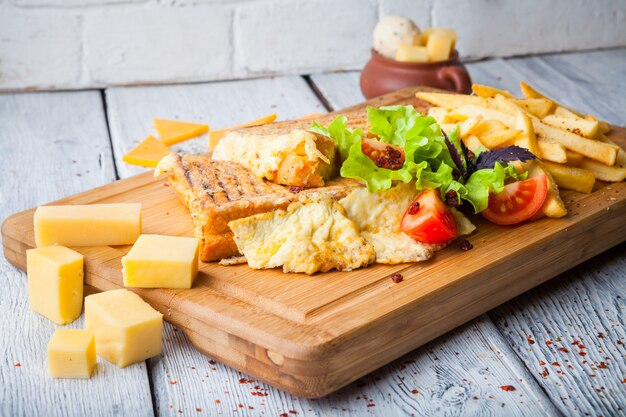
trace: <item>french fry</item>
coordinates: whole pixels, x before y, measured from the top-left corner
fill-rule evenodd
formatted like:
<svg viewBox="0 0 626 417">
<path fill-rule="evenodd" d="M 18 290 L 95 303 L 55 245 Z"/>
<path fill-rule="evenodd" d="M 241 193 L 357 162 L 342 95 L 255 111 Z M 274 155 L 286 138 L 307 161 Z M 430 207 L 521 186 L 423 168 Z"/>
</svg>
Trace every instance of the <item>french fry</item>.
<svg viewBox="0 0 626 417">
<path fill-rule="evenodd" d="M 228 131 L 236 129 L 254 126 L 268 124 L 273 122 L 277 118 L 277 114 L 271 114 L 258 119 L 254 120 L 238 125 L 223 129 L 215 130 L 209 132 L 209 149 L 213 150 L 217 145 L 222 138 Z"/>
<path fill-rule="evenodd" d="M 482 120 L 472 130 L 472 134 L 478 137 L 481 143 L 489 149 L 497 148 L 506 144 L 514 139 L 519 134 L 518 130 L 508 128 L 501 122 L 494 119 Z"/>
<path fill-rule="evenodd" d="M 599 125 L 598 121 L 594 121 L 578 118 L 565 117 L 554 115 L 547 115 L 541 121 L 551 126 L 570 131 L 570 132 L 589 138 L 595 137 L 599 130 Z"/>
<path fill-rule="evenodd" d="M 449 121 L 447 117 L 448 115 L 448 110 L 442 107 L 430 107 L 427 114 L 435 119 L 439 125 L 440 124 L 445 123 Z"/>
<path fill-rule="evenodd" d="M 534 118 L 533 124 L 536 134 L 548 140 L 562 144 L 566 148 L 579 153 L 587 157 L 598 161 L 610 166 L 614 165 L 616 160 L 618 147 L 605 143 L 584 138 L 571 132 L 550 126 Z"/>
<path fill-rule="evenodd" d="M 626 151 L 622 148 L 617 145 L 610 139 L 604 135 L 600 135 L 598 138 L 599 141 L 619 147 L 618 148 L 618 152 L 615 165 L 619 167 L 626 167 Z"/>
<path fill-rule="evenodd" d="M 480 116 L 485 120 L 493 119 L 498 121 L 510 128 L 515 128 L 515 116 L 501 112 L 492 108 L 488 108 L 477 105 L 465 105 L 455 109 L 450 112 L 450 117 L 456 117 L 463 116 L 467 119 L 468 118 Z"/>
<path fill-rule="evenodd" d="M 439 93 L 419 92 L 416 95 L 417 98 L 428 102 L 436 106 L 448 109 L 455 109 L 462 106 L 469 105 L 485 105 L 485 99 L 480 97 L 458 94 Z"/>
<path fill-rule="evenodd" d="M 567 108 L 561 106 L 557 106 L 554 112 L 554 115 L 562 117 L 565 117 L 575 119 L 580 119 L 580 117 Z"/>
<path fill-rule="evenodd" d="M 472 84 L 472 90 L 477 96 L 486 98 L 490 98 L 494 97 L 498 94 L 508 98 L 514 98 L 514 96 L 509 92 L 505 90 L 501 90 L 494 87 L 478 84 Z"/>
<path fill-rule="evenodd" d="M 477 154 L 482 150 L 485 148 L 481 141 L 474 135 L 469 135 L 465 137 L 464 136 L 463 141 L 467 148 L 475 154 Z"/>
<path fill-rule="evenodd" d="M 515 143 L 519 146 L 525 147 L 533 154 L 541 159 L 541 151 L 539 148 L 533 126 L 532 122 L 526 114 L 520 110 L 517 115 L 515 128 L 521 132 L 521 139 L 525 139 L 525 145 L 527 146 L 522 146 L 522 141 L 517 142 Z"/>
<path fill-rule="evenodd" d="M 531 98 L 521 99 L 514 98 L 508 100 L 515 104 L 522 109 L 536 117 L 542 118 L 548 115 L 553 105 L 552 101 L 548 99 L 540 98 Z"/>
<path fill-rule="evenodd" d="M 560 218 L 567 215 L 567 210 L 560 196 L 558 187 L 556 182 L 548 170 L 547 170 L 542 162 L 538 160 L 529 161 L 527 168 L 530 178 L 545 175 L 548 183 L 548 193 L 545 201 L 541 209 L 544 215 L 551 218 Z"/>
<path fill-rule="evenodd" d="M 549 162 L 544 162 L 543 164 L 546 169 L 552 176 L 558 187 L 585 193 L 590 193 L 592 190 L 595 183 L 595 177 L 592 171 L 580 168 L 570 167 L 566 165 Z"/>
<path fill-rule="evenodd" d="M 538 138 L 538 147 L 539 147 L 542 160 L 554 162 L 559 163 L 566 163 L 567 161 L 566 149 L 560 144 L 543 140 L 540 138 Z"/>
<path fill-rule="evenodd" d="M 582 155 L 576 152 L 568 150 L 566 150 L 567 162 L 567 164 L 571 166 L 578 167 L 585 157 Z"/>
<path fill-rule="evenodd" d="M 465 137 L 471 133 L 472 133 L 473 129 L 481 122 L 482 118 L 482 116 L 478 115 L 478 116 L 467 118 L 466 120 L 459 124 L 459 134 L 461 138 Z"/>
<path fill-rule="evenodd" d="M 599 129 L 602 134 L 604 134 L 608 133 L 611 129 L 610 125 L 607 122 L 596 119 L 593 115 L 588 115 L 584 117 L 586 118 L 584 119 L 592 121 L 597 121 L 599 124 Z"/>
<path fill-rule="evenodd" d="M 312 113 L 300 117 L 296 120 L 309 120 L 319 118 L 325 116 L 325 114 L 321 113 Z"/>
<path fill-rule="evenodd" d="M 592 172 L 596 179 L 603 181 L 612 182 L 620 182 L 626 180 L 626 168 L 613 166 L 614 167 L 610 167 L 595 161 L 585 158 L 584 158 L 578 167 L 580 168 L 588 170 Z"/>
</svg>

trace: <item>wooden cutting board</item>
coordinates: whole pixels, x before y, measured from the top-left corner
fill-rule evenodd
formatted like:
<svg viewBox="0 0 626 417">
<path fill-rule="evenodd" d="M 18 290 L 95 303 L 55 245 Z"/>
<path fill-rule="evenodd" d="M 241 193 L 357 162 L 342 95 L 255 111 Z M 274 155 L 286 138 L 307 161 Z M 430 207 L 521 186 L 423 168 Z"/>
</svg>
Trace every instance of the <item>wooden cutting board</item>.
<svg viewBox="0 0 626 417">
<path fill-rule="evenodd" d="M 564 219 L 545 219 L 515 227 L 499 227 L 476 217 L 477 232 L 469 238 L 475 248 L 463 253 L 456 242 L 427 262 L 392 266 L 378 265 L 351 272 L 333 272 L 309 276 L 283 273 L 279 270 L 253 270 L 244 265 L 225 267 L 203 262 L 193 288 L 188 290 L 156 289 L 132 289 L 164 314 L 166 320 L 181 328 L 198 349 L 237 369 L 296 395 L 312 398 L 326 395 L 463 323 L 532 288 L 613 246 L 626 240 L 626 183 L 598 184 L 592 194 L 563 193 L 570 214 Z M 143 206 L 143 232 L 170 235 L 193 235 L 190 214 L 164 180 L 153 180 L 151 173 L 145 173 L 57 201 L 52 204 L 80 204 L 126 202 L 141 202 Z M 85 257 L 87 291 L 105 291 L 122 287 L 121 258 L 131 247 L 76 247 Z M 34 246 L 33 213 L 32 209 L 13 215 L 4 222 L 2 229 L 5 257 L 18 268 L 26 269 L 25 251 Z M 429 105 L 414 98 L 417 88 L 398 91 L 337 113 L 361 112 L 365 105 L 412 104 L 423 110 Z M 626 128 L 614 128 L 609 136 L 622 146 L 626 145 Z M 395 272 L 403 274 L 404 280 L 396 285 L 389 277 Z"/>
</svg>

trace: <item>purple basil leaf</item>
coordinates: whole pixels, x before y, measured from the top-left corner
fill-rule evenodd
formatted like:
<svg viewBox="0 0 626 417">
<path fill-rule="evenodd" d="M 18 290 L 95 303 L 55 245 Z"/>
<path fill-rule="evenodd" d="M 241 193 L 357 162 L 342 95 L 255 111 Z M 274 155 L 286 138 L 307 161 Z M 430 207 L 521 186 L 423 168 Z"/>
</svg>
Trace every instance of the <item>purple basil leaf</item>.
<svg viewBox="0 0 626 417">
<path fill-rule="evenodd" d="M 518 160 L 522 162 L 537 158 L 527 149 L 516 146 L 509 146 L 503 148 L 487 151 L 480 153 L 474 162 L 473 166 L 473 170 L 488 169 L 493 168 L 496 162 L 500 163 L 504 163 Z"/>
<path fill-rule="evenodd" d="M 466 178 L 467 173 L 466 169 L 466 165 L 464 163 L 465 155 L 460 155 L 458 151 L 456 146 L 451 142 L 445 132 L 441 130 L 447 147 L 453 161 L 457 167 L 461 177 Z"/>
</svg>

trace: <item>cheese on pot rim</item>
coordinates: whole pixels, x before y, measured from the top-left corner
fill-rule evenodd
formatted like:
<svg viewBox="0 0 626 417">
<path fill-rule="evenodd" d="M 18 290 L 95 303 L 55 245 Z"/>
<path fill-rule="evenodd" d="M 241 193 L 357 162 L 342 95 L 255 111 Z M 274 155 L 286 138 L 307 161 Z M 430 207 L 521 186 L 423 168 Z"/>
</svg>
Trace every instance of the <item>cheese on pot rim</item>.
<svg viewBox="0 0 626 417">
<path fill-rule="evenodd" d="M 58 244 L 66 246 L 90 246 L 123 245 L 134 243 L 141 233 L 141 203 L 119 203 L 113 204 L 42 206 L 38 207 L 34 215 L 35 242 L 38 247 Z"/>
<path fill-rule="evenodd" d="M 83 255 L 63 246 L 51 246 L 26 250 L 29 301 L 30 309 L 44 316 L 58 324 L 69 324 L 81 315 L 83 296 Z"/>
<path fill-rule="evenodd" d="M 85 298 L 85 318 L 86 328 L 94 332 L 95 336 L 97 354 L 108 361 L 122 367 L 141 361 L 160 354 L 162 350 L 162 332 L 163 318 L 161 314 L 144 301 L 136 294 L 124 289 L 120 289 L 92 295 Z"/>
<path fill-rule="evenodd" d="M 96 365 L 96 352 L 93 332 L 87 330 L 71 329 L 57 329 L 51 338 L 47 346 L 48 362 L 48 370 L 50 375 L 54 378 L 90 378 L 93 371 Z"/>
</svg>

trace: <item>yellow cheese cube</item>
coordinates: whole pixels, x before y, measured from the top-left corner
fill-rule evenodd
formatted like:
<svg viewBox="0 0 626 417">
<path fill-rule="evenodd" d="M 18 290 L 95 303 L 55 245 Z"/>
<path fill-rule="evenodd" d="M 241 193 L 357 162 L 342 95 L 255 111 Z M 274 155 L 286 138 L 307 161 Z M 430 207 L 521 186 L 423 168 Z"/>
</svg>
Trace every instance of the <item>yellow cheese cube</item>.
<svg viewBox="0 0 626 417">
<path fill-rule="evenodd" d="M 457 38 L 457 34 L 456 33 L 453 29 L 445 28 L 433 28 L 431 33 L 438 33 L 451 38 L 452 39 L 451 52 L 452 53 L 453 52 L 456 45 Z"/>
<path fill-rule="evenodd" d="M 39 206 L 34 215 L 35 240 L 37 246 L 47 246 L 57 244 L 68 246 L 88 246 L 121 245 L 134 243 L 141 233 L 141 204 L 137 203 L 119 204 L 68 205 L 56 206 Z"/>
<path fill-rule="evenodd" d="M 83 255 L 63 246 L 51 246 L 26 250 L 29 302 L 31 309 L 58 324 L 67 324 L 79 317 L 81 313 L 83 297 Z"/>
<path fill-rule="evenodd" d="M 151 136 L 149 136 L 141 142 L 127 153 L 123 156 L 123 161 L 129 164 L 137 165 L 147 167 L 156 167 L 159 161 L 170 153 L 170 149 L 163 143 Z"/>
<path fill-rule="evenodd" d="M 162 329 L 163 321 L 162 314 L 153 308 L 136 294 L 124 289 L 120 289 L 92 295 L 85 298 L 85 318 L 86 328 L 94 332 L 95 336 L 97 354 L 108 361 L 122 367 L 141 361 L 160 354 L 162 349 Z"/>
<path fill-rule="evenodd" d="M 396 55 L 396 60 L 403 62 L 428 62 L 429 58 L 427 48 L 422 46 L 416 46 L 405 44 L 401 44 L 398 48 Z"/>
<path fill-rule="evenodd" d="M 446 34 L 441 32 L 435 32 L 433 31 L 430 35 L 428 39 L 427 46 L 429 58 L 430 61 L 440 61 L 447 60 L 450 56 L 452 49 L 453 38 Z"/>
<path fill-rule="evenodd" d="M 69 329 L 57 329 L 51 338 L 47 346 L 48 360 L 48 368 L 50 375 L 54 378 L 90 378 L 93 371 L 96 365 L 96 351 L 93 332 L 87 330 Z"/>
<path fill-rule="evenodd" d="M 170 236 L 150 235 L 145 234 L 140 236 L 128 254 L 122 258 L 124 285 L 128 287 L 157 288 L 191 288 L 198 271 L 198 247 L 199 241 L 195 238 Z"/>
</svg>

